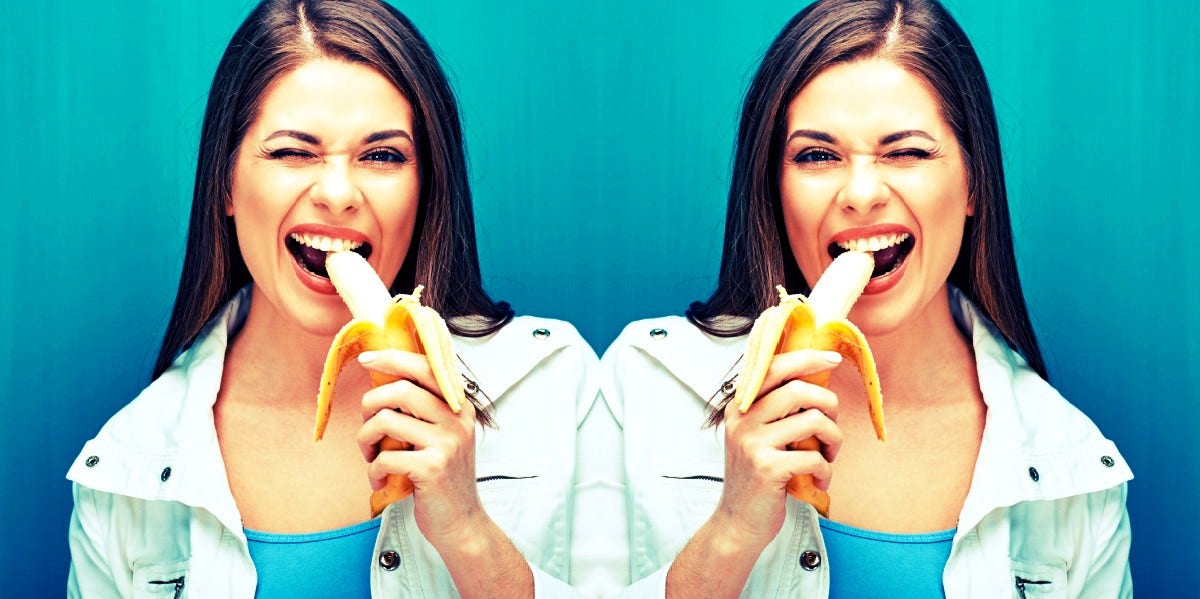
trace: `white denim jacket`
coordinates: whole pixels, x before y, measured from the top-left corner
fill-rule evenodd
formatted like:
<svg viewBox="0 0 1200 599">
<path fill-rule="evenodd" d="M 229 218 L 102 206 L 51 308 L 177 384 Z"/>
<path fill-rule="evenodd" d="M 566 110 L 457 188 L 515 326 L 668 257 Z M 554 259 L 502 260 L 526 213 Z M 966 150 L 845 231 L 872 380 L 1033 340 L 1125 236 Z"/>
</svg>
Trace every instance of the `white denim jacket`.
<svg viewBox="0 0 1200 599">
<path fill-rule="evenodd" d="M 256 589 L 256 572 L 248 552 L 241 518 L 228 484 L 212 417 L 228 340 L 239 329 L 249 303 L 248 288 L 239 293 L 174 365 L 110 420 L 83 449 L 68 472 L 76 501 L 68 532 L 72 560 L 68 584 L 68 597 L 134 597 L 251 598 Z M 476 466 L 479 493 L 486 510 L 530 562 L 538 598 L 577 595 L 564 581 L 575 575 L 584 581 L 607 577 L 592 561 L 574 559 L 572 547 L 572 514 L 577 485 L 575 477 L 577 428 L 597 397 L 596 355 L 568 322 L 521 316 L 487 338 L 454 338 L 455 348 L 480 388 L 493 402 L 499 429 L 478 430 Z M 412 497 L 385 509 L 370 570 L 372 597 L 450 597 L 457 593 L 439 555 L 420 533 L 413 518 Z M 589 554 L 585 534 L 580 545 L 582 555 Z"/>
<path fill-rule="evenodd" d="M 973 343 L 980 385 L 987 408 L 986 423 L 971 486 L 961 512 L 943 578 L 946 597 L 1109 598 L 1133 595 L 1129 569 L 1130 527 L 1125 502 L 1130 470 L 1112 442 L 1103 437 L 1094 424 L 1027 366 L 999 337 L 991 323 L 957 290 L 951 289 L 951 303 L 960 329 Z M 709 406 L 744 349 L 746 338 L 711 338 L 681 317 L 666 317 L 630 323 L 601 360 L 601 389 L 607 405 L 623 432 L 625 505 L 628 514 L 631 586 L 624 592 L 631 597 L 664 597 L 667 569 L 676 555 L 714 510 L 721 492 L 724 461 L 723 429 L 702 429 Z M 741 596 L 823 598 L 829 595 L 829 563 L 814 508 L 788 497 L 784 526 L 756 563 Z M 904 564 L 880 564 L 894 569 Z"/>
</svg>

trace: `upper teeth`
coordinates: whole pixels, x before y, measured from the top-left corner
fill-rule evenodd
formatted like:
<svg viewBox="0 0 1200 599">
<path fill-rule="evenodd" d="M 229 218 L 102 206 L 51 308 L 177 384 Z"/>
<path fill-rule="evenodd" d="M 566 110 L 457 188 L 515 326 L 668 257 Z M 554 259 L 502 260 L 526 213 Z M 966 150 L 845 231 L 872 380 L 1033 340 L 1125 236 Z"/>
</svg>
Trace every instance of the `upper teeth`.
<svg viewBox="0 0 1200 599">
<path fill-rule="evenodd" d="M 903 242 L 911 236 L 906 233 L 884 235 L 841 241 L 836 244 L 847 251 L 873 252 L 888 248 Z"/>
<path fill-rule="evenodd" d="M 295 241 L 304 245 L 326 252 L 353 250 L 363 245 L 363 242 L 317 235 L 292 233 L 291 238 Z"/>
</svg>

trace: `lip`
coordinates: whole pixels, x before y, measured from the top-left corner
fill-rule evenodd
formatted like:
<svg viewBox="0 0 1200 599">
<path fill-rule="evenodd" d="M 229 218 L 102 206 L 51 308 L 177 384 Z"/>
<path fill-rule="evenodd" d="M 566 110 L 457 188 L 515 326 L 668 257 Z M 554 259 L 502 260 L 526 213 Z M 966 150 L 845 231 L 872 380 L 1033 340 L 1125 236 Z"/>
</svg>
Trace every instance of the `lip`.
<svg viewBox="0 0 1200 599">
<path fill-rule="evenodd" d="M 871 295 L 883 293 L 889 290 L 898 284 L 907 268 L 908 261 L 907 259 L 892 271 L 884 275 L 870 279 L 864 289 L 862 295 Z"/>
<path fill-rule="evenodd" d="M 906 234 L 915 239 L 915 235 L 909 228 L 898 224 L 888 223 L 852 228 L 841 231 L 832 236 L 826 244 L 827 248 L 835 244 L 851 240 L 891 234 Z M 908 263 L 907 259 L 891 272 L 869 280 L 863 291 L 862 295 L 873 295 L 885 292 L 896 286 L 902 278 L 906 270 Z"/>
<path fill-rule="evenodd" d="M 825 246 L 855 239 L 874 237 L 872 236 L 906 233 L 911 236 L 915 236 L 910 229 L 898 224 L 879 224 L 869 226 L 852 228 L 841 231 L 831 237 Z"/>
<path fill-rule="evenodd" d="M 357 230 L 315 223 L 300 224 L 287 231 L 281 244 L 285 246 L 286 252 L 286 240 L 293 234 L 301 234 L 318 235 L 356 242 L 371 243 L 367 235 Z M 336 295 L 336 289 L 329 279 L 315 275 L 302 266 L 289 251 L 288 255 L 293 268 L 300 281 L 311 290 L 322 295 Z"/>
<path fill-rule="evenodd" d="M 353 229 L 313 223 L 308 224 L 302 224 L 292 228 L 285 234 L 285 238 L 294 233 L 301 234 L 305 234 L 320 235 L 333 238 L 339 238 L 355 242 L 360 242 L 371 243 L 367 235 L 363 233 Z"/>
</svg>

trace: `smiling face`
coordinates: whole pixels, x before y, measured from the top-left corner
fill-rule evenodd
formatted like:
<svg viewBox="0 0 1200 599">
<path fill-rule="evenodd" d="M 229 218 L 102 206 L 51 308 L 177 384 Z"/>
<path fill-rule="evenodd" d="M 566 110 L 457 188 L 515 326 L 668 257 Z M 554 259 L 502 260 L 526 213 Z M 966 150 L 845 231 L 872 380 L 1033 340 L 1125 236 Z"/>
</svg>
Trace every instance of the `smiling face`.
<svg viewBox="0 0 1200 599">
<path fill-rule="evenodd" d="M 331 59 L 314 59 L 279 77 L 265 92 L 257 119 L 251 123 L 238 149 L 234 167 L 231 197 L 226 211 L 234 220 L 240 251 L 254 282 L 254 305 L 267 301 L 275 312 L 313 334 L 332 335 L 350 316 L 325 274 L 324 257 L 329 250 L 352 249 L 364 255 L 389 286 L 403 263 L 413 236 L 420 190 L 411 105 L 385 77 L 367 66 Z"/>
<path fill-rule="evenodd" d="M 935 294 L 942 292 L 959 250 L 965 219 L 971 212 L 965 163 L 953 130 L 940 114 L 936 95 L 923 80 L 894 63 L 879 58 L 837 64 L 821 72 L 798 93 L 789 104 L 780 189 L 786 232 L 795 260 L 811 287 L 837 254 L 849 248 L 874 252 L 877 269 L 850 317 L 869 335 L 884 335 L 921 316 Z"/>
</svg>

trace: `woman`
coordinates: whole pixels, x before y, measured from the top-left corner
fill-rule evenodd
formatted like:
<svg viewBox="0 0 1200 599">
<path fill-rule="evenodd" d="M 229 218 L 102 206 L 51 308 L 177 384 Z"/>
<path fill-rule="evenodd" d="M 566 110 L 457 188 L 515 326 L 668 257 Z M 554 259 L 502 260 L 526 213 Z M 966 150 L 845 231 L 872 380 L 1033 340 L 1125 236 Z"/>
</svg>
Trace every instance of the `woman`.
<svg viewBox="0 0 1200 599">
<path fill-rule="evenodd" d="M 67 476 L 74 481 L 69 595 L 92 597 L 154 594 L 200 597 L 379 597 L 424 596 L 524 597 L 573 593 L 568 586 L 576 426 L 595 398 L 594 355 L 568 323 L 514 315 L 505 303 L 492 301 L 481 287 L 460 125 L 454 96 L 428 45 L 403 14 L 377 1 L 266 0 L 255 8 L 232 38 L 216 72 L 204 120 L 187 250 L 178 295 L 151 385 L 88 442 Z M 476 402 L 455 415 L 443 401 L 424 356 L 389 349 L 359 357 L 365 368 L 348 367 L 337 385 L 333 415 L 322 444 L 312 444 L 315 393 L 328 346 L 350 314 L 328 280 L 323 258 L 330 249 L 351 249 L 362 254 L 395 294 L 425 285 L 422 299 L 448 320 L 463 373 L 478 389 Z M 416 487 L 412 495 L 371 520 L 366 499 L 391 474 L 406 474 Z M 378 451 L 385 435 L 415 444 L 413 451 Z M 399 376 L 401 380 L 372 390 L 366 369 Z M 476 435 L 476 421 L 494 420 L 500 428 Z"/>
<path fill-rule="evenodd" d="M 1017 596 L 1109 597 L 1131 595 L 1126 481 L 1133 476 L 1115 448 L 1088 419 L 1050 387 L 1024 304 L 1015 266 L 995 116 L 985 78 L 969 40 L 943 7 L 932 0 L 820 0 L 797 14 L 772 43 L 748 90 L 741 117 L 718 287 L 708 301 L 693 303 L 687 318 L 669 317 L 631 323 L 602 359 L 602 391 L 623 431 L 633 581 L 629 594 L 656 596 L 920 597 Z M 808 350 L 775 356 L 757 401 L 745 415 L 727 403 L 753 318 L 779 300 L 774 285 L 805 294 L 836 255 L 851 248 L 873 252 L 874 275 L 848 317 L 866 334 L 878 364 L 887 414 L 888 442 L 876 442 L 857 372 L 836 368 L 826 390 L 797 377 L 834 368 L 841 357 Z M 828 520 L 785 494 L 786 482 L 798 474 L 812 474 L 833 500 Z M 788 443 L 813 436 L 821 450 L 787 451 Z M 708 415 L 723 421 L 723 433 L 701 428 Z"/>
</svg>

